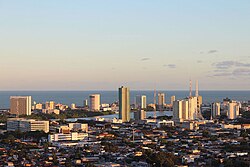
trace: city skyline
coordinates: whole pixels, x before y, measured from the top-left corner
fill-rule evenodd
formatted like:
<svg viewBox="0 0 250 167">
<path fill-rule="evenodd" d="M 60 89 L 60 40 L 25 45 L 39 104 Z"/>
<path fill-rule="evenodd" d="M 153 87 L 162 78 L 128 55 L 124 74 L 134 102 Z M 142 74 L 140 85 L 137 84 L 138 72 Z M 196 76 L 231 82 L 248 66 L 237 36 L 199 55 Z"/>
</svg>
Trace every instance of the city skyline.
<svg viewBox="0 0 250 167">
<path fill-rule="evenodd" d="M 74 3 L 65 1 L 56 2 L 46 1 L 30 1 L 0 1 L 0 37 L 0 73 L 1 79 L 0 90 L 116 90 L 122 85 L 126 85 L 132 90 L 188 90 L 189 80 L 199 80 L 200 90 L 250 90 L 250 50 L 248 46 L 250 41 L 249 31 L 250 27 L 250 13 L 249 9 L 250 5 L 249 0 L 240 2 L 229 0 L 202 2 L 195 0 L 187 2 L 165 1 L 152 2 L 148 1 L 75 1 Z"/>
</svg>

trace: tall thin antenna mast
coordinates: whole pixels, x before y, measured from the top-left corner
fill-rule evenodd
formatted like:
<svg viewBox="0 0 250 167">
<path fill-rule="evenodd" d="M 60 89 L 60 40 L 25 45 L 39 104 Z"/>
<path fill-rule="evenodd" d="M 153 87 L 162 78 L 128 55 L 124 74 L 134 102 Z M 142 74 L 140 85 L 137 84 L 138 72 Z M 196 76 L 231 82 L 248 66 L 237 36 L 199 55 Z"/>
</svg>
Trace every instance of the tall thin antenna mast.
<svg viewBox="0 0 250 167">
<path fill-rule="evenodd" d="M 154 111 L 154 119 L 156 119 L 156 89 L 154 89 L 154 106 L 155 104 Z"/>
<path fill-rule="evenodd" d="M 189 96 L 191 99 L 192 95 L 192 82 L 190 78 L 190 82 L 189 91 L 190 89 Z"/>
<path fill-rule="evenodd" d="M 199 95 L 198 84 L 198 80 L 196 80 L 196 92 L 195 96 L 198 97 Z"/>
</svg>

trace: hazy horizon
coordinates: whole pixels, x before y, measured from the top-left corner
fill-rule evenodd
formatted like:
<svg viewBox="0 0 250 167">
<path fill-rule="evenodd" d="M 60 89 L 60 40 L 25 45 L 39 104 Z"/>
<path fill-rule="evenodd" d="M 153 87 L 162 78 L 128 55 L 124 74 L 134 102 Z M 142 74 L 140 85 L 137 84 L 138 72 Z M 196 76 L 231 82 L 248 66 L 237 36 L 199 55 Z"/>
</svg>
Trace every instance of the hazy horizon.
<svg viewBox="0 0 250 167">
<path fill-rule="evenodd" d="M 155 88 L 165 90 L 189 90 L 189 80 L 198 80 L 200 90 L 250 90 L 250 36 L 249 32 L 250 28 L 250 1 L 218 0 L 202 1 L 198 0 L 186 1 L 147 1 L 143 0 L 133 1 L 117 1 L 113 0 L 105 1 L 92 0 L 88 1 L 34 1 L 30 0 L 22 1 L 0 1 L 0 74 L 1 78 L 0 90 L 43 90 L 67 90 L 117 90 L 121 85 L 125 85 L 134 90 L 150 90 Z"/>
<path fill-rule="evenodd" d="M 52 92 L 65 92 L 63 91 L 68 92 L 66 91 L 71 92 L 69 91 L 75 92 L 73 91 L 77 92 L 82 91 L 86 92 L 101 91 L 118 91 L 118 87 L 117 89 L 109 90 L 97 90 L 99 89 L 93 90 L 40 90 L 42 89 L 38 90 L 0 90 L 0 92 L 17 92 L 22 91 L 26 92 L 30 91 L 33 92 L 31 91 L 37 92 L 42 91 L 40 92 L 44 91 L 47 92 L 45 91 Z M 185 91 L 189 92 L 189 90 L 185 89 L 174 90 L 170 89 L 156 89 L 156 92 L 165 91 Z M 198 91 L 250 91 L 250 90 L 239 90 L 241 89 L 237 90 L 214 90 L 202 89 Z M 154 89 L 131 89 L 130 87 L 130 91 L 154 91 Z M 195 93 L 195 90 L 192 90 L 193 93 Z"/>
</svg>

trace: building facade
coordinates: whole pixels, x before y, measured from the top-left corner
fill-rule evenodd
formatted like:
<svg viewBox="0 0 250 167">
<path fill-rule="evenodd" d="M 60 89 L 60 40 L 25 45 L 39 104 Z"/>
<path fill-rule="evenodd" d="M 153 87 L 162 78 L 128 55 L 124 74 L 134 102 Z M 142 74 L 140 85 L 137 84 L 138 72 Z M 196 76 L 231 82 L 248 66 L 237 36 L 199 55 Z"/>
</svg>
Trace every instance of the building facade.
<svg viewBox="0 0 250 167">
<path fill-rule="evenodd" d="M 31 96 L 11 96 L 10 99 L 10 113 L 13 114 L 18 115 L 16 116 L 23 115 L 31 115 Z"/>
<path fill-rule="evenodd" d="M 163 93 L 158 93 L 158 108 L 161 110 L 163 110 L 165 105 L 165 94 Z"/>
<path fill-rule="evenodd" d="M 147 105 L 146 100 L 146 96 L 144 95 L 137 95 L 136 98 L 136 108 L 139 109 L 146 109 Z"/>
<path fill-rule="evenodd" d="M 89 96 L 90 104 L 89 108 L 91 112 L 92 111 L 100 111 L 100 94 L 93 94 Z"/>
<path fill-rule="evenodd" d="M 21 132 L 36 131 L 44 131 L 46 133 L 50 132 L 49 131 L 49 121 L 40 121 L 32 119 L 14 118 L 9 118 L 7 121 L 7 131 L 13 131 L 20 130 Z"/>
<path fill-rule="evenodd" d="M 146 112 L 143 110 L 139 110 L 135 112 L 134 113 L 134 119 L 137 121 L 144 120 L 146 117 Z"/>
<path fill-rule="evenodd" d="M 220 117 L 220 103 L 218 102 L 214 102 L 216 103 L 212 103 L 211 113 L 211 117 L 214 118 L 218 117 L 219 115 Z"/>
<path fill-rule="evenodd" d="M 239 104 L 237 102 L 233 101 L 229 103 L 228 106 L 228 119 L 236 119 L 239 115 Z"/>
<path fill-rule="evenodd" d="M 119 119 L 122 119 L 122 122 L 129 122 L 130 120 L 130 95 L 129 88 L 125 87 L 123 87 L 123 86 L 119 88 Z"/>
<path fill-rule="evenodd" d="M 178 122 L 182 122 L 186 120 L 195 120 L 197 117 L 197 99 L 196 97 L 193 97 L 189 98 L 181 100 L 177 100 L 173 102 L 173 117 L 174 121 Z"/>
<path fill-rule="evenodd" d="M 173 104 L 176 99 L 176 97 L 175 96 L 171 96 L 170 101 L 172 107 L 173 105 Z"/>
<path fill-rule="evenodd" d="M 73 132 L 69 133 L 59 133 L 48 135 L 48 141 L 51 142 L 67 141 L 77 141 L 82 140 L 88 137 L 88 133 L 80 133 L 76 132 Z"/>
</svg>

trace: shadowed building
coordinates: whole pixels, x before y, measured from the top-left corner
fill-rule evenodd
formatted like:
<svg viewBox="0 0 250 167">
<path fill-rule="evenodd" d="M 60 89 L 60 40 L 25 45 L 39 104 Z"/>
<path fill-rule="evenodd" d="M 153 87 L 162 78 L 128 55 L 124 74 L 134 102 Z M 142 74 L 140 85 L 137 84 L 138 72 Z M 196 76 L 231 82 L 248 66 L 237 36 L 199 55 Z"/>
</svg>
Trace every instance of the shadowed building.
<svg viewBox="0 0 250 167">
<path fill-rule="evenodd" d="M 158 96 L 158 107 L 161 112 L 164 108 L 165 104 L 165 94 L 163 93 L 159 93 Z"/>
<path fill-rule="evenodd" d="M 130 97 L 129 88 L 121 86 L 123 87 L 119 88 L 119 119 L 122 119 L 122 122 L 129 122 L 130 120 Z"/>
<path fill-rule="evenodd" d="M 137 96 L 136 97 L 136 108 L 139 109 L 146 109 L 147 105 L 146 107 L 147 104 L 146 103 L 146 96 L 144 95 L 139 95 Z"/>
</svg>

